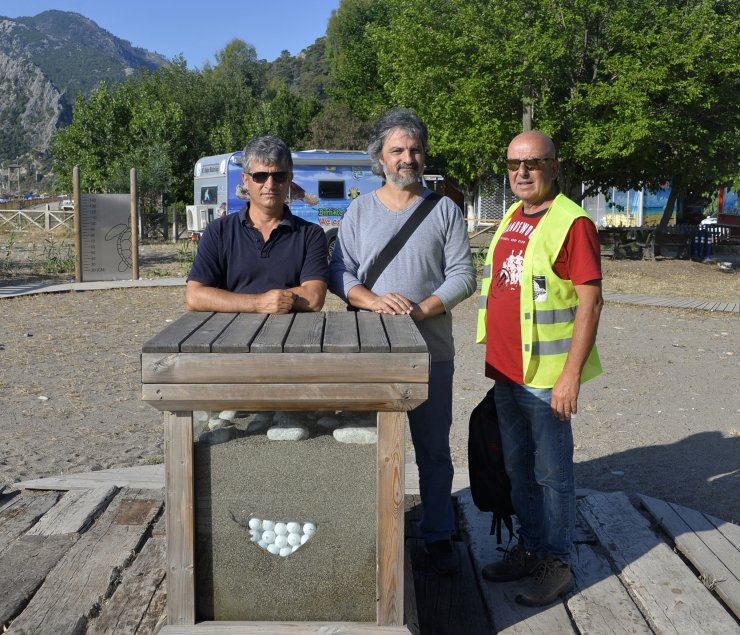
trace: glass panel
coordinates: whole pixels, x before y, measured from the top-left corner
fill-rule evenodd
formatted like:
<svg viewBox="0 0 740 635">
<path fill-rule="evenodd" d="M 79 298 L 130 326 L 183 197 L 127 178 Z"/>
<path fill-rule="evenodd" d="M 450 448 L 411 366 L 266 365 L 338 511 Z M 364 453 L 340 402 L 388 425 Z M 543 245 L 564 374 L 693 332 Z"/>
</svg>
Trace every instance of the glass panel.
<svg viewBox="0 0 740 635">
<path fill-rule="evenodd" d="M 228 621 L 376 621 L 376 413 L 310 411 L 257 413 L 225 411 L 194 413 L 197 620 Z"/>
</svg>

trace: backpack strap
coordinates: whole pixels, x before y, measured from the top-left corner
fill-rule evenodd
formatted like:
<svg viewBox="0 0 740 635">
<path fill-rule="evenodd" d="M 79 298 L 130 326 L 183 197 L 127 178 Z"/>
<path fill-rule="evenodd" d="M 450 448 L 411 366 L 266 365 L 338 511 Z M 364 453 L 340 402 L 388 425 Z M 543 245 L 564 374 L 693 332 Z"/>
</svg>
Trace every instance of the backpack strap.
<svg viewBox="0 0 740 635">
<path fill-rule="evenodd" d="M 370 290 L 385 269 L 396 256 L 414 232 L 436 205 L 441 198 L 439 194 L 431 192 L 418 206 L 396 235 L 389 241 L 369 268 L 363 286 Z"/>
</svg>

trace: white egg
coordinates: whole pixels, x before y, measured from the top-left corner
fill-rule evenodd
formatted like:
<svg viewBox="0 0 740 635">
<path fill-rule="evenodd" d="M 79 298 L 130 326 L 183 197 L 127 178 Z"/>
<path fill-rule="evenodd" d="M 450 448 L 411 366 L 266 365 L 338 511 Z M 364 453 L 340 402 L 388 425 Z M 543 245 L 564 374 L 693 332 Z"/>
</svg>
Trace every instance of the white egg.
<svg viewBox="0 0 740 635">
<path fill-rule="evenodd" d="M 297 545 L 292 547 L 292 552 L 295 552 L 300 546 L 301 545 Z"/>
<path fill-rule="evenodd" d="M 285 535 L 277 535 L 275 539 L 274 543 L 278 548 L 282 548 L 288 546 L 288 537 Z"/>
<path fill-rule="evenodd" d="M 301 544 L 305 544 L 305 543 L 310 537 L 309 535 L 305 534 L 303 534 L 300 540 Z"/>
<path fill-rule="evenodd" d="M 274 530 L 275 525 L 274 521 L 268 520 L 263 520 L 262 523 L 262 529 L 265 530 Z"/>
<path fill-rule="evenodd" d="M 289 534 L 290 533 L 301 533 L 302 528 L 301 527 L 300 523 L 294 522 L 289 522 L 286 526 Z"/>
<path fill-rule="evenodd" d="M 260 548 L 266 549 L 268 548 L 268 544 L 262 540 L 259 540 L 257 543 Z"/>
<path fill-rule="evenodd" d="M 278 554 L 281 550 L 274 544 L 268 544 L 267 549 L 270 553 L 274 554 Z"/>
<path fill-rule="evenodd" d="M 262 523 L 261 519 L 257 518 L 251 518 L 249 521 L 248 525 L 251 530 L 257 530 L 262 529 Z"/>
<path fill-rule="evenodd" d="M 290 555 L 292 552 L 292 548 L 287 546 L 282 548 L 279 551 L 279 555 L 284 557 Z"/>
<path fill-rule="evenodd" d="M 287 526 L 284 522 L 279 522 L 275 524 L 274 530 L 277 535 L 287 535 L 288 531 Z"/>
<path fill-rule="evenodd" d="M 274 531 L 270 530 L 268 530 L 263 532 L 262 536 L 262 540 L 268 544 L 271 544 L 275 542 L 276 535 Z"/>
<path fill-rule="evenodd" d="M 287 536 L 287 540 L 288 544 L 292 546 L 296 546 L 301 544 L 301 536 L 300 534 L 296 532 L 292 532 Z"/>
<path fill-rule="evenodd" d="M 310 536 L 314 534 L 316 530 L 316 527 L 314 523 L 305 523 L 303 526 L 303 533 Z"/>
</svg>

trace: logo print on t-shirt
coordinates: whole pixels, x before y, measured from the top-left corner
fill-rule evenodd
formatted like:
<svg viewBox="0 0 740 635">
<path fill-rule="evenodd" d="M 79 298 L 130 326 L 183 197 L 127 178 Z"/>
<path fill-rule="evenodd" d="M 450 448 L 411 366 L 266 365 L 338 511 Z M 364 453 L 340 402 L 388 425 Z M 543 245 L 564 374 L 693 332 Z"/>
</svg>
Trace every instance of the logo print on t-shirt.
<svg viewBox="0 0 740 635">
<path fill-rule="evenodd" d="M 523 251 L 521 250 L 515 255 L 513 251 L 503 262 L 502 266 L 496 273 L 495 277 L 496 283 L 496 287 L 509 290 L 515 289 L 520 287 L 523 267 Z"/>
</svg>

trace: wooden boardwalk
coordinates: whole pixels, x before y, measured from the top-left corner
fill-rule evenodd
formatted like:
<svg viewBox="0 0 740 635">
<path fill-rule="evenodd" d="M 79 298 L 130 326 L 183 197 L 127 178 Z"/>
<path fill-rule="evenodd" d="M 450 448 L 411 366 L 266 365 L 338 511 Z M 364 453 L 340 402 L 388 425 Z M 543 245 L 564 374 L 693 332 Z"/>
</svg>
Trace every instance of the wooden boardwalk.
<svg viewBox="0 0 740 635">
<path fill-rule="evenodd" d="M 623 493 L 579 492 L 575 568 L 577 588 L 568 598 L 544 609 L 520 607 L 513 601 L 521 583 L 490 584 L 479 577 L 482 566 L 503 556 L 490 532 L 490 514 L 481 514 L 472 503 L 465 473 L 456 474 L 454 485 L 459 524 L 455 542 L 463 564 L 459 575 L 448 579 L 434 575 L 429 567 L 417 529 L 420 513 L 415 466 L 407 466 L 406 519 L 406 617 L 409 630 L 420 635 L 617 633 L 740 634 L 740 527 L 683 507 L 643 496 L 633 505 Z M 159 632 L 165 621 L 166 593 L 163 469 L 162 465 L 96 472 L 25 482 L 0 492 L 0 623 L 11 634 L 44 635 L 76 634 L 141 635 Z M 354 632 L 337 627 L 331 634 Z"/>
</svg>

